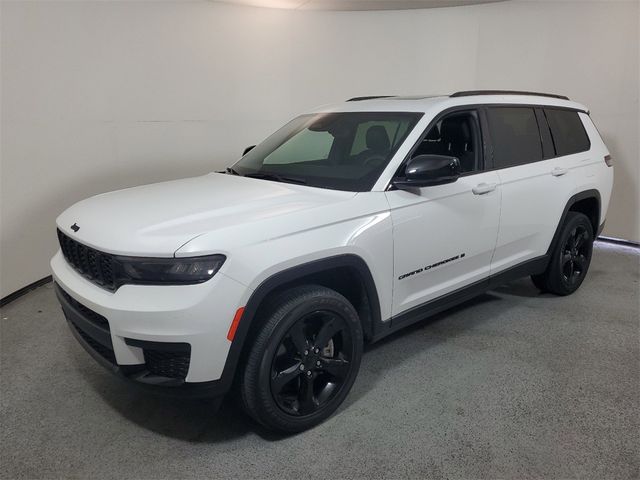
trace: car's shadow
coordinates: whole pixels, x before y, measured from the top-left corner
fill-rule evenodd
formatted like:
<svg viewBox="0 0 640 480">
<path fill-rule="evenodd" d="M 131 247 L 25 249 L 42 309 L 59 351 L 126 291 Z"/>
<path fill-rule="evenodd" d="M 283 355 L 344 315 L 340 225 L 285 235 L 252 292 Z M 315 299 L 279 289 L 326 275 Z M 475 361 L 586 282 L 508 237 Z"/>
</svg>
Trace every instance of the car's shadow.
<svg viewBox="0 0 640 480">
<path fill-rule="evenodd" d="M 288 437 L 267 430 L 245 414 L 239 404 L 239 400 L 228 394 L 218 410 L 213 400 L 171 398 L 150 394 L 139 390 L 107 373 L 96 374 L 96 370 L 79 367 L 84 379 L 101 397 L 112 408 L 125 418 L 141 427 L 166 436 L 192 442 L 214 443 L 244 436 L 252 432 L 267 440 L 275 441 Z M 411 325 L 373 344 L 367 345 L 358 379 L 339 412 L 347 409 L 368 393 L 377 382 L 386 369 L 393 369 L 409 361 L 413 356 L 475 328 L 495 316 L 495 308 L 481 308 L 488 303 L 504 303 L 504 308 L 511 308 L 513 304 L 508 296 L 531 297 L 541 295 L 530 282 L 517 282 L 509 286 L 501 287 L 494 292 L 484 294 L 441 313 Z M 474 315 L 457 316 L 456 321 L 444 328 L 440 328 L 448 317 L 472 311 Z M 83 365 L 85 352 L 75 348 L 76 365 Z M 422 332 L 419 341 L 409 341 L 418 331 Z M 376 361 L 376 357 L 384 357 L 384 365 Z M 501 294 L 508 295 L 504 299 Z"/>
<path fill-rule="evenodd" d="M 529 278 L 522 278 L 501 286 L 492 291 L 500 294 L 504 294 L 512 296 L 533 298 L 538 297 L 554 297 L 554 295 L 540 292 L 533 284 Z"/>
</svg>

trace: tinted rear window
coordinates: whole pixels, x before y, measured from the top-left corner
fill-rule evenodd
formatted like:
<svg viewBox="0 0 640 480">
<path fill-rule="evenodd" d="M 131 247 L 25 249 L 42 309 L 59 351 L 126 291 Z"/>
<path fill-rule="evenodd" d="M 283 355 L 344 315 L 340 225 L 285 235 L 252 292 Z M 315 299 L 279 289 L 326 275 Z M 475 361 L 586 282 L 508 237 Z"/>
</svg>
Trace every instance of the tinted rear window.
<svg viewBox="0 0 640 480">
<path fill-rule="evenodd" d="M 504 168 L 538 161 L 542 159 L 542 146 L 534 109 L 526 107 L 492 107 L 487 110 L 488 121 L 492 139 L 494 168 Z"/>
<path fill-rule="evenodd" d="M 557 156 L 568 155 L 585 151 L 590 150 L 590 141 L 577 111 L 575 111 L 545 108 L 544 110 L 551 132 Z"/>
</svg>

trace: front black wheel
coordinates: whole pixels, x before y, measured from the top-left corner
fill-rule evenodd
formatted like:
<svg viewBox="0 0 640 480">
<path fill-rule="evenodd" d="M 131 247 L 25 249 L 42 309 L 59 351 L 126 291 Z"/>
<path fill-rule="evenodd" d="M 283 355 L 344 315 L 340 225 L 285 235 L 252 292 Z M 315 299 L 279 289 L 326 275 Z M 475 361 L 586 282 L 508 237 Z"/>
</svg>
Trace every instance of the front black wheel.
<svg viewBox="0 0 640 480">
<path fill-rule="evenodd" d="M 240 383 L 240 390 L 245 408 L 250 415 L 268 428 L 289 432 L 295 432 L 307 429 L 323 421 L 335 411 L 347 395 L 355 380 L 361 360 L 363 337 L 361 325 L 355 309 L 342 295 L 325 287 L 311 285 L 294 288 L 271 300 L 270 304 L 264 312 L 265 323 L 252 345 Z"/>
<path fill-rule="evenodd" d="M 587 216 L 578 212 L 569 212 L 559 238 L 559 241 L 551 254 L 550 262 L 545 272 L 539 275 L 532 276 L 533 283 L 541 290 L 560 295 L 569 295 L 578 289 L 586 276 L 591 261 L 593 246 L 593 228 Z"/>
</svg>

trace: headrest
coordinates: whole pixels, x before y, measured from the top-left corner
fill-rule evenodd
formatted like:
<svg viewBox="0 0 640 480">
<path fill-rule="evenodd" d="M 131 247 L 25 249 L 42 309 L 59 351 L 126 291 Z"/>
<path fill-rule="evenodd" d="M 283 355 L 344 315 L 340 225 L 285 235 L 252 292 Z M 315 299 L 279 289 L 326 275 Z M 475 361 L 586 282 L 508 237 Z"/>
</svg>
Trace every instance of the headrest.
<svg viewBox="0 0 640 480">
<path fill-rule="evenodd" d="M 442 141 L 448 151 L 456 155 L 473 150 L 470 126 L 465 117 L 453 117 L 444 121 L 441 126 Z"/>
<path fill-rule="evenodd" d="M 366 145 L 368 149 L 375 151 L 387 151 L 390 147 L 390 141 L 386 130 L 383 126 L 379 125 L 375 125 L 368 128 L 366 135 Z"/>
<path fill-rule="evenodd" d="M 464 118 L 452 118 L 444 121 L 441 127 L 441 134 L 443 139 L 447 142 L 470 142 L 470 133 L 468 125 Z"/>
<path fill-rule="evenodd" d="M 425 137 L 423 141 L 432 142 L 436 142 L 440 140 L 440 133 L 439 133 L 437 125 L 434 125 L 429 131 Z"/>
</svg>

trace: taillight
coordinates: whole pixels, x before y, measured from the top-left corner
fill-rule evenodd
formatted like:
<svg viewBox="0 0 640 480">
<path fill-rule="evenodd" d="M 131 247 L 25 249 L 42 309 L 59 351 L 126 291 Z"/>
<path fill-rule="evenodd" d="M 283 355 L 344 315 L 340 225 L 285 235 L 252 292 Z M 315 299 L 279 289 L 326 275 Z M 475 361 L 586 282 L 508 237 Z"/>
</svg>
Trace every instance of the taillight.
<svg viewBox="0 0 640 480">
<path fill-rule="evenodd" d="M 606 164 L 608 167 L 612 167 L 613 163 L 611 155 L 606 155 L 604 158 L 604 160 Z"/>
</svg>

